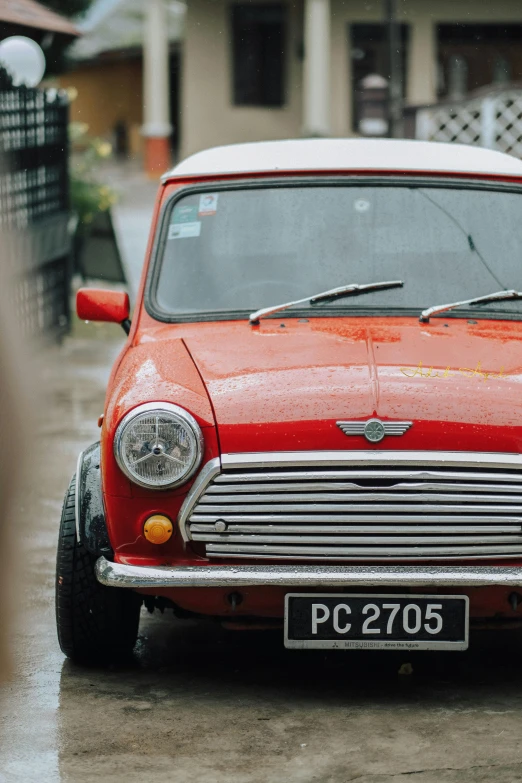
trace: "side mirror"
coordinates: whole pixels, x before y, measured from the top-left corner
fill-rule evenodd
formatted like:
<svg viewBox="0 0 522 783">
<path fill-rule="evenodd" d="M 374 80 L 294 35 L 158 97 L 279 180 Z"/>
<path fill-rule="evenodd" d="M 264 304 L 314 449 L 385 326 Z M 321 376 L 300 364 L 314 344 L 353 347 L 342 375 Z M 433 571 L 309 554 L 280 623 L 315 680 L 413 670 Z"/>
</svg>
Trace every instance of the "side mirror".
<svg viewBox="0 0 522 783">
<path fill-rule="evenodd" d="M 120 323 L 128 335 L 130 328 L 130 322 L 129 318 L 130 310 L 130 303 L 128 293 L 102 289 L 86 288 L 82 288 L 77 291 L 76 306 L 77 314 L 80 319 L 85 320 Z"/>
</svg>

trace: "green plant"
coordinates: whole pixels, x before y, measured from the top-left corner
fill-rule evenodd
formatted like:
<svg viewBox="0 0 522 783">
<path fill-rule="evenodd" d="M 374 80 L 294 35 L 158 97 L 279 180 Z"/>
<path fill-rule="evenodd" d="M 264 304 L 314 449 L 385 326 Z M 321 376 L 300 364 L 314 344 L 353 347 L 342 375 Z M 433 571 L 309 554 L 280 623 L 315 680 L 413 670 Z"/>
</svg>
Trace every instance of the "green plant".
<svg viewBox="0 0 522 783">
<path fill-rule="evenodd" d="M 72 210 L 78 215 L 77 234 L 82 235 L 88 233 L 96 213 L 106 211 L 117 202 L 117 194 L 111 187 L 99 181 L 98 172 L 100 163 L 108 159 L 112 153 L 111 145 L 106 140 L 88 137 L 88 126 L 83 123 L 71 123 L 69 132 L 72 145 L 80 147 L 80 151 L 74 154 L 71 166 L 70 183 L 70 194 Z"/>
</svg>

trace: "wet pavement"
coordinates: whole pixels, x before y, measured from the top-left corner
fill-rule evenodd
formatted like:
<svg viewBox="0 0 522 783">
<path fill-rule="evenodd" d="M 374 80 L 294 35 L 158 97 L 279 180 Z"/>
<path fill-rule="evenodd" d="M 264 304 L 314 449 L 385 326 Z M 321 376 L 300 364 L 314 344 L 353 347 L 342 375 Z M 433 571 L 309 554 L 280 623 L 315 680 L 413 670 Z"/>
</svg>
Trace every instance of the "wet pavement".
<svg viewBox="0 0 522 783">
<path fill-rule="evenodd" d="M 155 200 L 160 183 L 159 179 L 151 180 L 146 177 L 139 162 L 131 161 L 120 165 L 109 164 L 104 172 L 105 179 L 115 190 L 118 195 L 118 200 L 112 211 L 114 227 L 128 283 L 129 293 L 132 302 L 134 302 L 139 285 L 150 229 Z"/>
<path fill-rule="evenodd" d="M 0 691 L 0 781 L 105 781 L 172 783 L 309 783 L 383 783 L 405 779 L 421 783 L 522 782 L 522 666 L 522 644 L 515 636 L 498 634 L 473 638 L 469 653 L 410 654 L 386 653 L 301 652 L 284 650 L 280 632 L 229 632 L 210 622 L 178 621 L 168 614 L 143 615 L 133 663 L 108 670 L 77 668 L 64 659 L 56 641 L 53 600 L 56 539 L 62 498 L 80 450 L 98 438 L 96 420 L 102 409 L 106 379 L 121 342 L 116 326 L 98 330 L 93 324 L 87 338 L 72 339 L 45 354 L 39 377 L 49 390 L 35 449 L 40 472 L 28 479 L 18 510 L 19 559 L 16 608 L 18 623 L 14 637 L 15 679 Z M 402 664 L 411 663 L 414 672 L 408 676 L 397 673 Z"/>
</svg>

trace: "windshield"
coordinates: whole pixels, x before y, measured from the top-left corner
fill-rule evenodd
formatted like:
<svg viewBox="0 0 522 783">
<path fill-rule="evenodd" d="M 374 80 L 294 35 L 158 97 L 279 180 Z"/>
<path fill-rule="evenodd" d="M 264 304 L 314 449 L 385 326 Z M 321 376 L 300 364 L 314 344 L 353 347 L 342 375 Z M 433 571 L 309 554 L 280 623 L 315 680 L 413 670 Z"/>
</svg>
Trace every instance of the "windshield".
<svg viewBox="0 0 522 783">
<path fill-rule="evenodd" d="M 304 185 L 191 192 L 176 201 L 167 216 L 165 238 L 153 287 L 152 303 L 159 317 L 214 315 L 218 317 L 247 317 L 253 310 L 309 296 L 313 292 L 345 285 L 347 281 L 404 280 L 404 288 L 366 293 L 363 298 L 351 297 L 301 305 L 285 313 L 285 317 L 330 313 L 418 314 L 425 308 L 440 303 L 471 299 L 505 288 L 522 289 L 522 241 L 521 198 L 518 192 L 461 187 L 428 187 L 409 184 L 390 186 L 376 183 L 360 185 Z M 522 314 L 522 302 L 517 300 L 476 305 L 467 309 L 483 315 Z M 464 310 L 456 310 L 444 317 L 462 316 Z"/>
</svg>

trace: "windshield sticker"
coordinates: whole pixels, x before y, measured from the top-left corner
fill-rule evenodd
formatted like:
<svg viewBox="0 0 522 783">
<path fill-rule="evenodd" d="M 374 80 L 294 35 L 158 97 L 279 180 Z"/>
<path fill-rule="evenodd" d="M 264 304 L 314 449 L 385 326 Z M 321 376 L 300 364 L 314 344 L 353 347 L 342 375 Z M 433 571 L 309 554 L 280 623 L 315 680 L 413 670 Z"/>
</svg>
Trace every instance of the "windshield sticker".
<svg viewBox="0 0 522 783">
<path fill-rule="evenodd" d="M 211 194 L 203 194 L 200 196 L 198 216 L 214 215 L 217 211 L 218 193 L 213 193 Z"/>
<path fill-rule="evenodd" d="M 370 208 L 370 202 L 365 199 L 359 199 L 354 202 L 354 207 L 357 212 L 365 212 L 369 210 Z"/>
<path fill-rule="evenodd" d="M 399 368 L 401 373 L 408 377 L 419 377 L 437 379 L 455 378 L 461 375 L 479 380 L 485 381 L 489 379 L 498 379 L 505 378 L 504 367 L 500 367 L 500 372 L 489 372 L 482 370 L 481 363 L 479 360 L 475 368 L 469 368 L 463 367 L 453 370 L 448 366 L 444 369 L 424 368 L 421 360 L 416 367 L 403 367 Z"/>
<path fill-rule="evenodd" d="M 170 225 L 169 228 L 168 239 L 175 239 L 195 237 L 199 237 L 201 232 L 201 221 L 194 221 L 196 222 L 177 223 Z"/>
<path fill-rule="evenodd" d="M 173 224 L 188 223 L 197 221 L 197 217 L 198 213 L 197 206 L 182 205 L 174 207 L 172 222 Z"/>
</svg>

